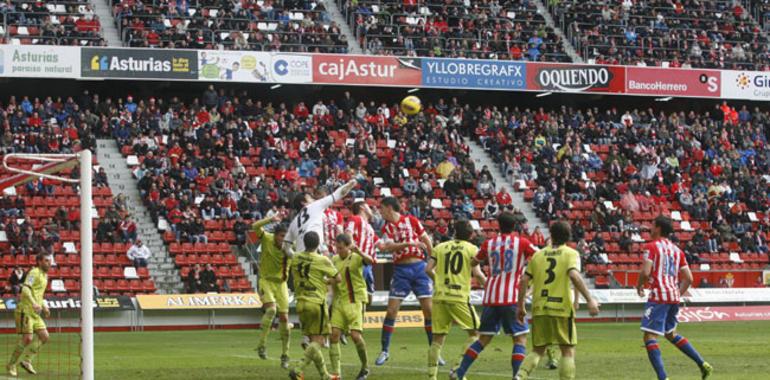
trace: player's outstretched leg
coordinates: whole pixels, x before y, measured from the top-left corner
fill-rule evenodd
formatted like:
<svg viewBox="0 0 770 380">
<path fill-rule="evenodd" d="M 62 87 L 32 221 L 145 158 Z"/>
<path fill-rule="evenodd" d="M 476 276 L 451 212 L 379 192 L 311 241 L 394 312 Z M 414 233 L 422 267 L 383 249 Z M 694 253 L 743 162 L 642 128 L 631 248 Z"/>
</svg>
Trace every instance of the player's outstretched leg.
<svg viewBox="0 0 770 380">
<path fill-rule="evenodd" d="M 515 378 L 518 373 L 522 363 L 526 356 L 526 339 L 523 343 L 515 342 L 513 347 L 511 361 L 513 377 Z"/>
<path fill-rule="evenodd" d="M 709 377 L 713 371 L 713 369 L 711 365 L 705 361 L 695 348 L 691 345 L 687 339 L 673 331 L 673 332 L 666 334 L 666 338 L 682 352 L 695 362 L 700 367 L 703 380 Z"/>
<path fill-rule="evenodd" d="M 659 380 L 663 380 L 667 379 L 667 375 L 665 371 L 664 365 L 659 347 L 658 342 L 655 336 L 651 335 L 645 334 L 645 344 L 648 356 L 649 359 L 656 373 Z"/>
<path fill-rule="evenodd" d="M 361 364 L 361 368 L 358 375 L 357 374 L 356 380 L 366 380 L 370 372 L 368 365 L 368 354 L 366 349 L 366 345 L 365 341 L 361 332 L 356 330 L 351 330 L 351 337 L 356 347 L 356 350 Z"/>
<path fill-rule="evenodd" d="M 275 305 L 265 306 L 264 310 L 263 317 L 261 321 L 261 329 L 259 337 L 257 350 L 260 359 L 267 359 L 266 348 L 266 343 L 268 335 L 271 329 L 274 318 L 277 312 Z"/>
<path fill-rule="evenodd" d="M 38 374 L 32 365 L 33 358 L 35 358 L 44 344 L 47 343 L 49 335 L 46 329 L 36 331 L 33 341 L 27 348 L 26 352 L 23 358 L 19 364 L 24 370 L 33 375 Z"/>
<path fill-rule="evenodd" d="M 519 380 L 525 380 L 538 365 L 544 353 L 545 347 L 535 347 L 531 353 L 526 356 L 521 365 L 517 374 L 516 379 Z"/>
<path fill-rule="evenodd" d="M 491 341 L 492 337 L 491 335 L 481 335 L 478 340 L 474 341 L 466 350 L 460 365 L 454 370 L 450 372 L 450 379 L 464 379 L 466 374 L 473 363 L 483 350 L 487 344 Z"/>
<path fill-rule="evenodd" d="M 279 331 L 281 339 L 282 344 L 281 367 L 288 370 L 289 364 L 289 358 L 288 354 L 290 346 L 290 337 L 291 327 L 288 321 L 288 314 L 281 313 L 279 323 Z"/>
<path fill-rule="evenodd" d="M 381 337 L 381 352 L 375 362 L 377 366 L 383 365 L 389 358 L 389 349 L 393 332 L 395 327 L 395 323 L 402 299 L 398 298 L 390 298 L 388 301 L 388 305 L 385 318 L 383 322 Z M 394 292 L 392 288 L 390 292 Z M 390 297 L 394 297 L 392 293 Z"/>
</svg>

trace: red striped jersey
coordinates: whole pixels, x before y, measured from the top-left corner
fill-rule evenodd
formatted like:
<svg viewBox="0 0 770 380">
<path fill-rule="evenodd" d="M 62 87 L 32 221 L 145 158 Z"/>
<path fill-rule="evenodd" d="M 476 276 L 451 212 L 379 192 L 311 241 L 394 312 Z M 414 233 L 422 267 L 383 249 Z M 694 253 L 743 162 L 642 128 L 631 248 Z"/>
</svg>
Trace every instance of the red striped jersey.
<svg viewBox="0 0 770 380">
<path fill-rule="evenodd" d="M 375 247 L 379 239 L 370 223 L 361 216 L 355 215 L 351 215 L 347 220 L 345 224 L 345 232 L 350 234 L 356 247 L 364 254 L 372 258 L 376 261 Z"/>
<path fill-rule="evenodd" d="M 333 209 L 329 208 L 324 211 L 323 218 L 324 241 L 327 249 L 330 255 L 335 253 L 335 243 L 337 235 L 342 231 L 344 219 L 341 213 Z"/>
<path fill-rule="evenodd" d="M 418 219 L 411 215 L 401 214 L 399 221 L 396 223 L 387 222 L 382 228 L 383 238 L 396 243 L 410 243 L 419 241 L 419 238 L 426 232 Z M 414 258 L 425 259 L 424 253 L 419 247 L 411 246 L 393 253 L 393 262 L 397 264 L 401 261 L 410 258 Z"/>
<path fill-rule="evenodd" d="M 679 277 L 680 269 L 688 265 L 683 251 L 668 239 L 662 238 L 645 244 L 642 250 L 644 260 L 652 262 L 652 268 L 649 282 L 651 291 L 648 300 L 652 302 L 677 304 L 680 300 L 679 287 Z"/>
<path fill-rule="evenodd" d="M 489 274 L 482 303 L 485 306 L 502 306 L 515 305 L 517 302 L 519 282 L 527 261 L 537 251 L 529 240 L 516 234 L 499 234 L 483 242 L 476 259 L 481 262 L 487 262 L 489 266 Z"/>
</svg>

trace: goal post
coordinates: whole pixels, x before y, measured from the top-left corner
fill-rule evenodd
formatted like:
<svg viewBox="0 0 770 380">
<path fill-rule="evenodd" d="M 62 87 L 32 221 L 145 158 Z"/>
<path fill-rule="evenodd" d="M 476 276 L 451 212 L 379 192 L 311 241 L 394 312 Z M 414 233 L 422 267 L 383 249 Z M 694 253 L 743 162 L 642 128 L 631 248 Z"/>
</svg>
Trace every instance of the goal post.
<svg viewBox="0 0 770 380">
<path fill-rule="evenodd" d="M 93 311 L 94 296 L 93 279 L 93 235 L 91 210 L 93 206 L 92 195 L 92 153 L 89 149 L 72 154 L 42 154 L 10 153 L 3 156 L 3 166 L 5 170 L 19 174 L 0 182 L 0 188 L 20 185 L 37 178 L 41 178 L 70 183 L 80 183 L 80 231 L 81 287 L 80 291 L 81 305 L 81 379 L 86 380 L 94 380 L 94 341 L 93 332 L 94 328 Z M 45 162 L 41 167 L 29 170 L 11 166 L 8 159 Z M 56 175 L 60 171 L 74 166 L 79 163 L 79 180 Z"/>
</svg>

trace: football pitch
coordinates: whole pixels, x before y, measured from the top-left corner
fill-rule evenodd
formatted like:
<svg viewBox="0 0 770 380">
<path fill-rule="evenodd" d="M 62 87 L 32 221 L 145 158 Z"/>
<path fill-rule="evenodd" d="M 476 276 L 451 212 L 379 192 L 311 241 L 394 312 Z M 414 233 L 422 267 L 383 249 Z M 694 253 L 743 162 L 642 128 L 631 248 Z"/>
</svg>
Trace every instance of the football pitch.
<svg viewBox="0 0 770 380">
<path fill-rule="evenodd" d="M 148 332 L 122 332 L 96 333 L 96 379 L 288 379 L 287 372 L 279 367 L 280 344 L 277 331 L 271 334 L 268 344 L 269 360 L 260 360 L 255 353 L 257 330 L 208 330 L 202 331 Z M 680 333 L 689 339 L 702 354 L 715 368 L 713 379 L 767 379 L 770 375 L 770 363 L 766 360 L 770 348 L 770 322 L 707 323 L 680 326 Z M 636 323 L 584 323 L 578 325 L 579 342 L 576 362 L 578 379 L 655 379 L 642 344 L 641 334 Z M 372 365 L 371 379 L 426 379 L 426 356 L 428 347 L 423 329 L 397 328 L 393 338 L 390 361 L 380 368 Z M 468 374 L 468 379 L 510 379 L 511 340 L 499 335 L 481 355 Z M 64 378 L 53 363 L 67 344 L 72 351 L 77 349 L 76 336 L 65 338 L 66 334 L 54 334 L 54 342 L 42 352 L 38 362 L 38 379 Z M 701 379 L 694 363 L 667 342 L 662 342 L 661 347 L 670 379 Z M 353 379 L 359 368 L 353 343 L 342 347 L 343 378 Z M 464 333 L 455 330 L 449 337 L 443 352 L 448 362 L 454 362 L 465 339 Z M 379 349 L 379 330 L 367 330 L 365 336 L 368 342 L 370 363 L 374 361 Z M 294 330 L 292 336 L 291 356 L 293 363 L 301 358 L 299 331 Z M 544 369 L 542 364 L 533 374 L 533 379 L 558 379 L 558 371 Z M 306 372 L 306 379 L 319 379 L 313 367 Z M 443 367 L 438 378 L 448 378 L 448 368 Z M 5 347 L 9 347 L 11 335 L 5 335 Z M 21 378 L 33 378 L 22 373 Z"/>
</svg>

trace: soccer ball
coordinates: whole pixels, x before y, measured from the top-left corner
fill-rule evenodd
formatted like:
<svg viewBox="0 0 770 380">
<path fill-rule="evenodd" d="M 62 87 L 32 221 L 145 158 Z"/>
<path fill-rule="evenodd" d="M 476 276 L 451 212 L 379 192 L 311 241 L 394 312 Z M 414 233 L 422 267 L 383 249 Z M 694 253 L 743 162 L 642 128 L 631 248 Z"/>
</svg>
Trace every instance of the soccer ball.
<svg viewBox="0 0 770 380">
<path fill-rule="evenodd" d="M 402 100 L 400 105 L 402 112 L 410 116 L 415 115 L 420 112 L 422 107 L 421 102 L 419 98 L 415 96 L 407 96 Z"/>
</svg>

